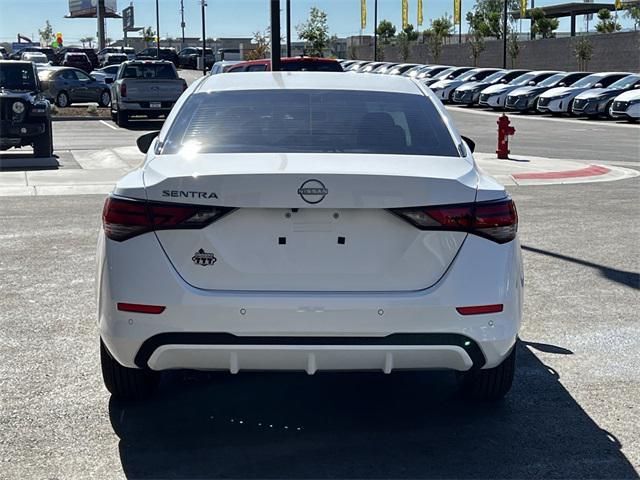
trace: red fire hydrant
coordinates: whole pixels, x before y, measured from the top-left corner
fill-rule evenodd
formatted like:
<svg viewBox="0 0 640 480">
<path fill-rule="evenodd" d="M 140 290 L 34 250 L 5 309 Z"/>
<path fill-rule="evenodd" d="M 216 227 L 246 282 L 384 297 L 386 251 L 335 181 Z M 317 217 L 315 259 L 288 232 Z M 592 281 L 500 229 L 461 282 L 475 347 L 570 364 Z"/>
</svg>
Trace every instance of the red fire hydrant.
<svg viewBox="0 0 640 480">
<path fill-rule="evenodd" d="M 498 143 L 496 152 L 498 159 L 509 159 L 509 136 L 514 135 L 516 131 L 514 127 L 510 125 L 510 121 L 508 117 L 504 114 L 497 120 L 498 130 Z"/>
</svg>

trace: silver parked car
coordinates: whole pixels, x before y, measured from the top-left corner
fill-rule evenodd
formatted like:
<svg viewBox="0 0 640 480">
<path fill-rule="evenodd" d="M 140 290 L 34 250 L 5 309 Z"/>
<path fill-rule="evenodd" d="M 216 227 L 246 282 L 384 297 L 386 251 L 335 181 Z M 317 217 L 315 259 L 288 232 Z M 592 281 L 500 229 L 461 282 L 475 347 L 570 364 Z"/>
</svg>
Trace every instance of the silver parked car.
<svg viewBox="0 0 640 480">
<path fill-rule="evenodd" d="M 111 84 L 111 118 L 120 126 L 125 126 L 132 115 L 143 115 L 149 118 L 156 118 L 162 115 L 168 115 L 182 93 L 187 87 L 186 81 L 178 76 L 177 70 L 173 62 L 162 60 L 135 60 L 121 64 L 114 82 L 107 78 L 106 82 Z"/>
</svg>

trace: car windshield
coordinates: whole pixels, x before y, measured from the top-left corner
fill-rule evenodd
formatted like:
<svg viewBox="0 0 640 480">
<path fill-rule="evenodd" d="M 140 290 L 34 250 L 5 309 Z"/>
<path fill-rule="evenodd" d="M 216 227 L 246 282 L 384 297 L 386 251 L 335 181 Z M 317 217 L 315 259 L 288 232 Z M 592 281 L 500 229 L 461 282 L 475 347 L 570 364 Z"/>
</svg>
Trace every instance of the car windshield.
<svg viewBox="0 0 640 480">
<path fill-rule="evenodd" d="M 450 67 L 452 68 L 448 68 L 432 76 L 431 79 L 434 79 L 445 78 L 454 71 L 455 71 L 456 68 L 454 67 Z"/>
<path fill-rule="evenodd" d="M 527 73 L 517 77 L 509 83 L 510 85 L 515 86 L 521 86 L 525 85 L 534 78 L 539 75 L 536 73 Z"/>
<path fill-rule="evenodd" d="M 594 75 L 589 75 L 576 82 L 572 85 L 570 86 L 575 87 L 590 87 L 601 80 L 604 76 L 596 74 Z"/>
<path fill-rule="evenodd" d="M 546 87 L 550 87 L 555 85 L 563 80 L 563 79 L 568 75 L 564 73 L 559 73 L 551 76 L 539 83 L 538 86 Z"/>
<path fill-rule="evenodd" d="M 131 64 L 126 66 L 123 74 L 123 78 L 148 79 L 176 79 L 177 75 L 171 65 L 167 64 Z"/>
<path fill-rule="evenodd" d="M 412 94 L 342 90 L 297 90 L 228 91 L 194 94 L 185 102 L 169 130 L 162 149 L 162 154 L 229 153 L 257 152 L 262 153 L 336 153 L 460 156 L 456 146 L 436 107 L 425 97 Z"/>
<path fill-rule="evenodd" d="M 4 88 L 10 90 L 24 90 L 33 91 L 37 90 L 36 82 L 32 65 L 2 63 L 0 66 L 0 88 Z"/>
<path fill-rule="evenodd" d="M 633 87 L 635 83 L 640 80 L 640 75 L 630 75 L 623 78 L 611 84 L 608 88 L 615 89 L 627 89 Z"/>
<path fill-rule="evenodd" d="M 480 73 L 479 71 L 475 70 L 471 70 L 457 77 L 458 80 L 465 80 L 469 79 L 474 76 Z"/>
<path fill-rule="evenodd" d="M 505 76 L 508 72 L 503 71 L 499 71 L 487 76 L 484 80 L 485 82 L 490 83 L 499 81 L 501 78 Z"/>
</svg>

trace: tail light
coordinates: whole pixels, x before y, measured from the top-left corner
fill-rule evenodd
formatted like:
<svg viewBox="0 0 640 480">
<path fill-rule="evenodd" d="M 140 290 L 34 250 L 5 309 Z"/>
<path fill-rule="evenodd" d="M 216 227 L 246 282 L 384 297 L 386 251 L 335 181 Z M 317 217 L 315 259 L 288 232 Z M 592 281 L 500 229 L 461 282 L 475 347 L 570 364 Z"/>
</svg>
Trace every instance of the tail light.
<svg viewBox="0 0 640 480">
<path fill-rule="evenodd" d="M 155 203 L 123 199 L 117 197 L 109 196 L 105 203 L 102 216 L 104 230 L 107 237 L 116 241 L 123 241 L 141 234 L 152 231 L 171 229 L 197 229 L 205 227 L 220 218 L 233 209 L 226 207 L 221 207 L 164 203 Z"/>
<path fill-rule="evenodd" d="M 408 208 L 404 209 L 391 209 L 392 212 L 422 230 L 435 230 L 462 231 L 481 236 L 498 243 L 506 243 L 516 238 L 518 219 L 515 203 L 508 198 L 503 200 L 470 204 L 466 204 Z"/>
<path fill-rule="evenodd" d="M 125 83 L 121 83 L 120 86 L 120 93 L 121 97 L 126 97 L 127 95 L 127 90 L 126 85 Z"/>
</svg>

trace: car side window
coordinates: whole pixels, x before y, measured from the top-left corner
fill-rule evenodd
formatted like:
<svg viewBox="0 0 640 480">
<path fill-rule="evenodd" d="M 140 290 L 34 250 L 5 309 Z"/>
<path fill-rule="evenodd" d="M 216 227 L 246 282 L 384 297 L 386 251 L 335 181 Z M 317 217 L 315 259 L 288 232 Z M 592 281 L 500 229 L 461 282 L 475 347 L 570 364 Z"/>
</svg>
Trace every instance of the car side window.
<svg viewBox="0 0 640 480">
<path fill-rule="evenodd" d="M 83 72 L 78 72 L 80 71 L 76 72 L 73 72 L 77 77 L 79 81 L 83 82 L 87 82 L 91 81 L 90 77 L 86 74 Z"/>
<path fill-rule="evenodd" d="M 610 76 L 602 79 L 599 83 L 601 83 L 604 88 L 608 87 L 608 86 L 626 76 L 627 75 L 612 75 Z"/>
<path fill-rule="evenodd" d="M 71 81 L 75 81 L 77 80 L 76 73 L 72 70 L 64 70 L 60 76 L 63 80 Z"/>
<path fill-rule="evenodd" d="M 264 64 L 258 64 L 254 65 L 249 65 L 246 69 L 247 72 L 264 71 L 266 71 L 266 65 Z"/>
</svg>

